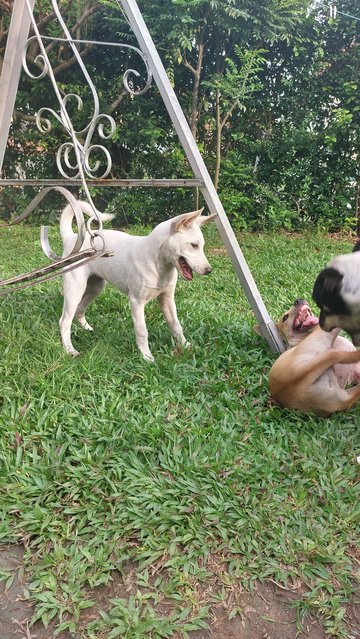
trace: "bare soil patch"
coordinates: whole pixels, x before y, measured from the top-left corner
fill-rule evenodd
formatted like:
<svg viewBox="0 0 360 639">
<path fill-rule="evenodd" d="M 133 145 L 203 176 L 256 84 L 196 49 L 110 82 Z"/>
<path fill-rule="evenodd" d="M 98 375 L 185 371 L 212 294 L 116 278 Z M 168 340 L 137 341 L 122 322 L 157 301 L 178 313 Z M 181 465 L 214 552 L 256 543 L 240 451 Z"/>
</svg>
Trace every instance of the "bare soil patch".
<svg viewBox="0 0 360 639">
<path fill-rule="evenodd" d="M 210 629 L 190 633 L 193 639 L 329 639 L 319 621 L 315 619 L 308 620 L 300 632 L 297 627 L 295 611 L 291 604 L 296 598 L 296 593 L 278 587 L 270 582 L 258 584 L 254 593 L 242 592 L 237 599 L 239 612 L 233 619 L 229 620 L 226 611 L 219 606 L 211 609 L 211 616 L 208 621 Z M 33 613 L 33 607 L 24 596 L 25 580 L 23 566 L 23 550 L 21 546 L 14 545 L 9 547 L 0 547 L 0 570 L 10 572 L 15 576 L 12 582 L 6 589 L 6 582 L 0 582 L 0 639 L 53 639 L 53 633 L 56 626 L 52 624 L 46 629 L 40 622 L 30 627 L 30 619 Z M 124 576 L 114 572 L 112 581 L 106 586 L 100 586 L 91 592 L 91 597 L 96 602 L 94 607 L 85 611 L 81 620 L 81 626 L 85 627 L 89 622 L 97 617 L 99 610 L 108 610 L 109 600 L 115 598 L 128 598 L 133 589 L 133 581 L 131 575 L 132 567 L 129 565 L 129 575 Z M 360 596 L 354 596 L 347 609 L 348 639 L 360 639 Z M 57 636 L 61 639 L 71 639 L 71 635 L 66 631 Z"/>
</svg>

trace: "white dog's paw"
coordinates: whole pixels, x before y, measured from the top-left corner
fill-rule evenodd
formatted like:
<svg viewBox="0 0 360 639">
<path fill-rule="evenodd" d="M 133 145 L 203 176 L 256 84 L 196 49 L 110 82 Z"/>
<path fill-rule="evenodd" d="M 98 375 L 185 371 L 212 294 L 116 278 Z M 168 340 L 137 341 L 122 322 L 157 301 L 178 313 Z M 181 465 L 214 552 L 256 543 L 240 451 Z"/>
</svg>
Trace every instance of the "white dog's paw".
<svg viewBox="0 0 360 639">
<path fill-rule="evenodd" d="M 67 347 L 66 350 L 67 354 L 73 357 L 76 357 L 80 355 L 80 353 L 72 347 Z"/>
<path fill-rule="evenodd" d="M 89 331 L 93 331 L 94 330 L 93 328 L 87 321 L 84 317 L 79 317 L 77 318 L 79 323 L 82 328 Z"/>
<path fill-rule="evenodd" d="M 187 350 L 191 350 L 192 346 L 190 342 L 185 341 L 182 343 L 178 343 L 175 347 L 172 353 L 175 356 L 179 356 L 183 353 L 185 349 Z"/>
<path fill-rule="evenodd" d="M 147 362 L 151 363 L 155 361 L 153 356 L 150 352 L 148 353 L 142 353 L 143 357 Z"/>
</svg>

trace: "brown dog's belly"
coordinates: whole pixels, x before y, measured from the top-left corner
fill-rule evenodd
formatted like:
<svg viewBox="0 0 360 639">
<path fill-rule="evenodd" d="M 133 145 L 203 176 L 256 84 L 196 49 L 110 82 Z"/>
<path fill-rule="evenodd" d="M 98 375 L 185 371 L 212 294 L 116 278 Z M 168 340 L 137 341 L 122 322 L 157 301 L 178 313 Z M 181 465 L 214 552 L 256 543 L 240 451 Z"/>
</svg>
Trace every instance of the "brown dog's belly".
<svg viewBox="0 0 360 639">
<path fill-rule="evenodd" d="M 288 388 L 282 388 L 280 392 L 276 384 L 271 384 L 269 379 L 269 390 L 272 399 L 283 408 L 306 413 L 313 413 L 325 418 L 332 412 L 329 409 L 328 395 L 331 391 L 330 390 L 325 394 L 325 398 L 323 401 L 323 388 L 321 393 L 314 386 L 310 389 L 307 387 L 304 388 L 300 387 L 295 389 L 290 387 Z"/>
<path fill-rule="evenodd" d="M 339 393 L 345 392 L 340 388 L 333 366 L 329 368 L 314 381 L 310 381 L 307 376 L 299 379 L 298 374 L 299 368 L 304 364 L 304 360 L 312 361 L 313 356 L 309 356 L 299 359 L 294 357 L 292 351 L 286 351 L 277 360 L 270 371 L 268 383 L 269 391 L 272 397 L 281 407 L 306 413 L 312 413 L 325 417 L 337 410 L 336 406 L 338 399 Z"/>
</svg>

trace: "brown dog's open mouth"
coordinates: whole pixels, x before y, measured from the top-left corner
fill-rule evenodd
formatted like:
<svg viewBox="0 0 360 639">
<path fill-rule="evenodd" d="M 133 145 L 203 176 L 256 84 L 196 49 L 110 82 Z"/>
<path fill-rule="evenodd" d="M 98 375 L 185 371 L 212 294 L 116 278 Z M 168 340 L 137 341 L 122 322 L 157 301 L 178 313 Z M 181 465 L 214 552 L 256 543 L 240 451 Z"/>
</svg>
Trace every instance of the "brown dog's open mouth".
<svg viewBox="0 0 360 639">
<path fill-rule="evenodd" d="M 193 276 L 193 271 L 186 259 L 182 256 L 180 256 L 178 260 L 178 263 L 180 271 L 182 275 L 185 280 L 192 280 Z"/>
<path fill-rule="evenodd" d="M 319 319 L 312 314 L 309 305 L 303 304 L 300 308 L 294 320 L 293 325 L 293 330 L 297 332 L 305 332 L 319 323 Z"/>
</svg>

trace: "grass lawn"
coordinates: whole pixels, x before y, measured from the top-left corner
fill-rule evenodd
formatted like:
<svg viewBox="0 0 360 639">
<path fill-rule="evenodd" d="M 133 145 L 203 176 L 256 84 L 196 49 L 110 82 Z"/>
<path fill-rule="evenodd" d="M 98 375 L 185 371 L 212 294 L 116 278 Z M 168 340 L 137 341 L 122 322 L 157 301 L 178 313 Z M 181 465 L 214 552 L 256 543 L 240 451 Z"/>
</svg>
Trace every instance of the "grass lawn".
<svg viewBox="0 0 360 639">
<path fill-rule="evenodd" d="M 318 615 L 329 636 L 348 638 L 346 604 L 354 595 L 359 562 L 359 498 L 358 469 L 360 408 L 324 419 L 283 410 L 269 405 L 267 374 L 275 357 L 253 330 L 255 320 L 214 227 L 205 229 L 208 256 L 214 272 L 208 277 L 179 282 L 176 295 L 179 317 L 192 350 L 176 353 L 156 303 L 147 306 L 147 321 L 154 364 L 145 364 L 137 351 L 127 299 L 110 287 L 90 308 L 87 317 L 96 330 L 91 334 L 74 325 L 74 345 L 82 355 L 72 360 L 63 352 L 57 327 L 62 305 L 60 278 L 0 300 L 1 335 L 0 385 L 0 542 L 24 544 L 28 594 L 36 605 L 33 620 L 85 639 L 186 637 L 189 631 L 206 629 L 212 607 L 220 604 L 229 619 L 243 613 L 236 593 L 253 589 L 266 579 L 296 593 L 293 602 L 300 625 L 309 614 Z M 345 238 L 314 234 L 245 234 L 240 237 L 241 246 L 270 313 L 276 319 L 298 296 L 311 300 L 312 285 L 319 270 L 336 253 L 349 251 L 351 243 Z M 38 229 L 27 226 L 1 230 L 0 274 L 3 278 L 46 263 L 39 246 Z M 94 604 L 98 588 L 131 571 L 132 583 L 126 594 L 106 602 L 100 611 Z M 10 585 L 13 574 L 4 570 L 2 576 Z"/>
</svg>

